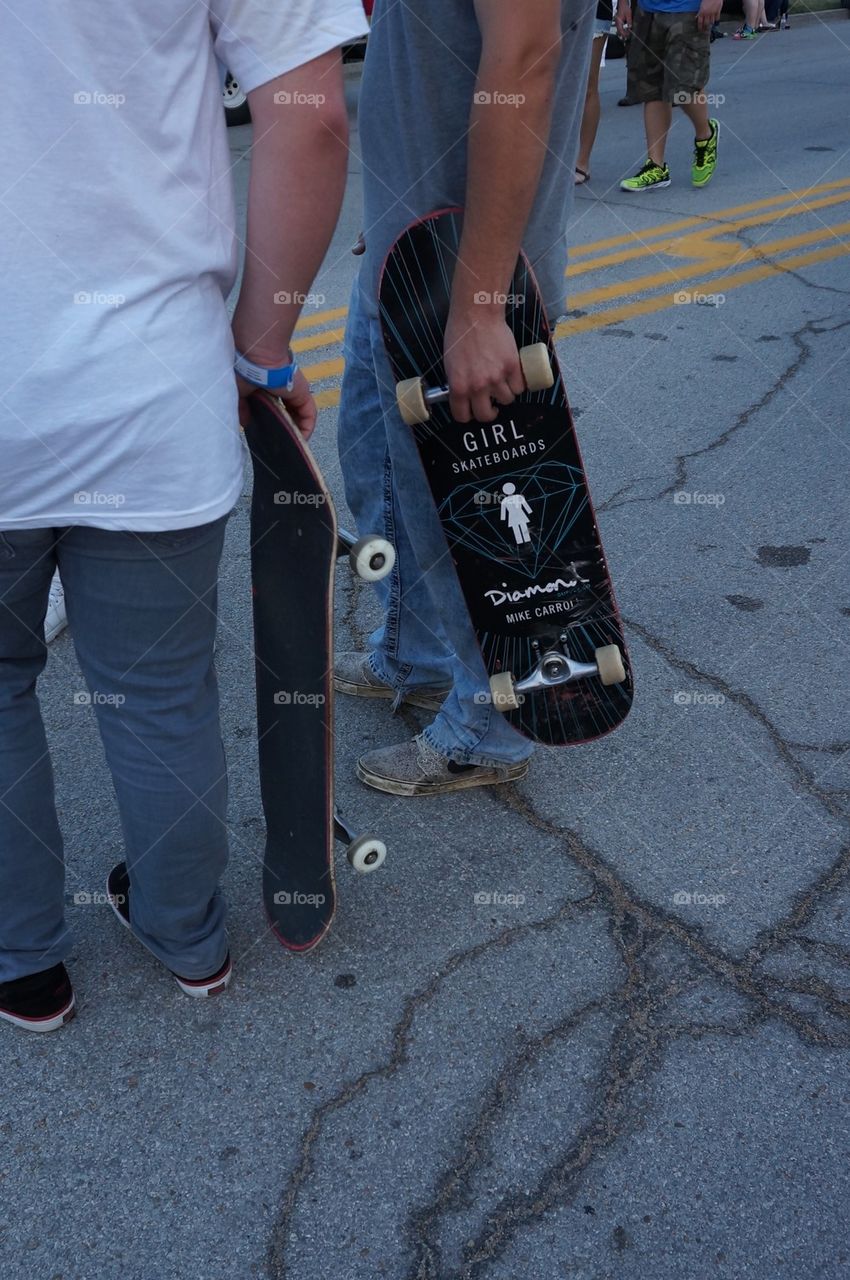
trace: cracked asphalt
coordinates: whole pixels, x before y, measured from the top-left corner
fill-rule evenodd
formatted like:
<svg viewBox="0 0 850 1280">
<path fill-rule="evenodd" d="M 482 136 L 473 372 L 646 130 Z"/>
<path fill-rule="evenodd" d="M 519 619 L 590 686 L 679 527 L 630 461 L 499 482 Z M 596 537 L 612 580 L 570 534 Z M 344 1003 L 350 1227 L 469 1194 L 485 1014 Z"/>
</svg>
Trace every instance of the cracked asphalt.
<svg viewBox="0 0 850 1280">
<path fill-rule="evenodd" d="M 391 850 L 380 873 L 359 878 L 340 860 L 338 921 L 316 954 L 286 954 L 266 932 L 259 895 L 263 830 L 254 752 L 247 492 L 233 514 L 223 569 L 219 660 L 231 788 L 232 857 L 226 880 L 236 978 L 228 995 L 197 1007 L 115 923 L 107 905 L 73 903 L 79 891 L 98 892 L 122 840 L 91 711 L 73 702 L 82 684 L 67 633 L 55 643 L 41 689 L 66 843 L 78 1019 L 53 1037 L 0 1034 L 0 1272 L 11 1280 L 321 1280 L 703 1280 L 831 1280 L 850 1275 L 848 1141 L 850 778 L 847 718 L 848 552 L 846 357 L 850 325 L 848 256 L 788 265 L 769 220 L 730 233 L 770 274 L 726 291 L 721 305 L 673 305 L 571 332 L 558 342 L 635 666 L 636 707 L 618 732 L 582 749 L 539 752 L 520 786 L 412 801 L 368 792 L 352 776 L 357 753 L 415 732 L 421 713 L 337 700 L 338 801 L 353 824 L 381 833 Z M 572 239 L 587 246 L 691 217 L 711 228 L 720 211 L 850 177 L 845 109 L 850 25 L 842 14 L 746 45 L 715 44 L 712 88 L 725 94 L 720 172 L 705 192 L 687 186 L 688 141 L 680 123 L 670 145 L 674 186 L 634 201 L 615 186 L 642 158 L 640 113 L 617 109 L 623 63 L 603 69 L 603 119 L 590 186 L 577 198 Z M 345 307 L 360 216 L 355 154 L 344 216 L 319 284 L 326 309 Z M 339 569 L 337 644 L 360 647 L 375 619 L 374 600 Z M 850 248 L 840 204 L 815 209 L 799 201 L 780 231 Z M 343 509 L 330 370 L 316 451 Z M 628 290 L 633 266 L 600 264 L 593 285 L 623 284 L 624 306 L 657 294 Z M 238 186 L 243 195 L 248 128 L 230 131 Z M 638 270 L 686 271 L 653 245 Z M 735 271 L 728 254 L 702 279 Z"/>
</svg>

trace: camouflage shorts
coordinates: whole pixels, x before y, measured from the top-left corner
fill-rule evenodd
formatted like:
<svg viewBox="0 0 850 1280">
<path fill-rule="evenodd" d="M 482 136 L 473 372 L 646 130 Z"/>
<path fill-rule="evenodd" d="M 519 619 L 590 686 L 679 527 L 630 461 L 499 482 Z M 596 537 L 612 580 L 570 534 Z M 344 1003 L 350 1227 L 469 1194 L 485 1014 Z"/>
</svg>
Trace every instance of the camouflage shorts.
<svg viewBox="0 0 850 1280">
<path fill-rule="evenodd" d="M 710 34 L 697 28 L 697 12 L 648 12 L 639 7 L 634 13 L 632 37 L 628 47 L 628 97 L 641 102 L 660 101 L 672 103 L 690 100 L 693 95 L 704 89 L 709 77 L 710 49 Z"/>
</svg>

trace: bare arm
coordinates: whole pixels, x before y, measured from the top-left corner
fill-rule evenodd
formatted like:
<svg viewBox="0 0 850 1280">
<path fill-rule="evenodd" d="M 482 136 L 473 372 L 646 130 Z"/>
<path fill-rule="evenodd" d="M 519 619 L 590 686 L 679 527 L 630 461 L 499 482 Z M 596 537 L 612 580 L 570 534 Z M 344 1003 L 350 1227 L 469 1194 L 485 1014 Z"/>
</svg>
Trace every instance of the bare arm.
<svg viewBox="0 0 850 1280">
<path fill-rule="evenodd" d="M 256 89 L 248 95 L 254 127 L 249 189 L 245 270 L 232 328 L 237 349 L 265 368 L 287 364 L 289 346 L 296 321 L 328 247 L 337 222 L 346 180 L 348 127 L 339 50 L 334 50 Z M 293 392 L 283 397 L 300 430 L 308 436 L 315 425 L 316 411 L 307 381 L 299 371 Z M 254 389 L 240 381 L 243 397 Z"/>
<path fill-rule="evenodd" d="M 515 0 L 474 0 L 482 38 L 482 51 L 469 125 L 466 209 L 445 345 L 446 370 L 452 392 L 452 412 L 457 421 L 491 421 L 497 416 L 492 401 L 506 405 L 525 388 L 514 339 L 505 321 L 505 299 L 539 183 L 549 137 L 555 77 L 561 50 L 561 6 L 559 0 L 536 0 L 530 5 L 518 5 Z"/>
<path fill-rule="evenodd" d="M 722 0 L 702 0 L 697 16 L 697 21 L 698 29 L 703 32 L 709 32 L 714 22 L 720 19 L 722 12 Z"/>
</svg>

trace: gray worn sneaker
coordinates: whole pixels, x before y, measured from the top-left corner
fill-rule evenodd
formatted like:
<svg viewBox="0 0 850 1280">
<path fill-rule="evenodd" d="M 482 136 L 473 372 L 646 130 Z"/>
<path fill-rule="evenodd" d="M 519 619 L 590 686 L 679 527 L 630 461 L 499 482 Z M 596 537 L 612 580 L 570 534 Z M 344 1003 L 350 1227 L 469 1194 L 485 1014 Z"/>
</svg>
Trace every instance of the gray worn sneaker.
<svg viewBox="0 0 850 1280">
<path fill-rule="evenodd" d="M 444 758 L 419 734 L 412 741 L 365 753 L 357 763 L 357 777 L 366 784 L 381 791 L 399 795 L 434 795 L 472 787 L 516 781 L 526 776 L 528 769 L 528 761 L 498 767 L 456 764 Z"/>
<path fill-rule="evenodd" d="M 389 699 L 394 699 L 398 692 L 378 678 L 371 669 L 368 652 L 344 652 L 336 655 L 334 670 L 334 687 L 339 692 L 355 696 Z M 450 687 L 422 686 L 404 692 L 401 700 L 406 704 L 437 712 L 450 691 Z"/>
</svg>

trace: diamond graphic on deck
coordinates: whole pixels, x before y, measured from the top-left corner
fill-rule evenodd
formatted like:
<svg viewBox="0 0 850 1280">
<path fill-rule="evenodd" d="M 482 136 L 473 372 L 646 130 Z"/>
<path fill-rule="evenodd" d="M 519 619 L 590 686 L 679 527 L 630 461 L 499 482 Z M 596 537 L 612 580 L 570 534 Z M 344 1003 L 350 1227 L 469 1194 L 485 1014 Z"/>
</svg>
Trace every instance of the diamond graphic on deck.
<svg viewBox="0 0 850 1280">
<path fill-rule="evenodd" d="M 587 492 L 580 469 L 553 462 L 536 464 L 524 470 L 512 470 L 487 477 L 486 486 L 480 481 L 459 485 L 445 500 L 438 511 L 449 539 L 479 555 L 498 560 L 508 558 L 514 571 L 532 580 L 536 578 L 540 569 L 557 556 L 559 548 L 568 541 L 576 521 L 588 505 Z M 520 493 L 529 509 L 527 533 L 520 556 L 517 551 L 518 540 L 510 521 L 503 518 L 503 501 L 505 494 Z"/>
</svg>

